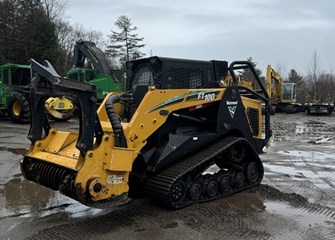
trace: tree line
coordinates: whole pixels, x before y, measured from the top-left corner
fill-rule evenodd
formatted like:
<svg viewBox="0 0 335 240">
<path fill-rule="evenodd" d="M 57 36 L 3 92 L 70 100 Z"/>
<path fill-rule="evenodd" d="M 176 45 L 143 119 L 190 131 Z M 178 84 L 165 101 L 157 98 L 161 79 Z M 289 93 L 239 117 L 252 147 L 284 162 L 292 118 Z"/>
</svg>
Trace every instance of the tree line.
<svg viewBox="0 0 335 240">
<path fill-rule="evenodd" d="M 65 11 L 67 6 L 67 2 L 63 0 L 0 0 L 0 64 L 9 63 L 13 63 L 28 64 L 31 57 L 38 61 L 49 60 L 54 66 L 60 74 L 64 74 L 72 67 L 73 49 L 76 41 L 80 39 L 96 43 L 98 47 L 104 50 L 111 67 L 114 69 L 121 69 L 125 67 L 125 62 L 131 60 L 139 58 L 145 55 L 141 50 L 145 45 L 143 37 L 139 37 L 137 33 L 137 27 L 133 25 L 132 20 L 126 16 L 119 16 L 106 40 L 101 32 L 90 29 L 86 29 L 81 25 L 77 24 L 73 25 L 66 20 Z M 314 52 L 307 71 L 304 75 L 299 74 L 295 69 L 291 69 L 288 74 L 281 73 L 282 77 L 284 81 L 296 83 L 297 89 L 297 98 L 298 102 L 316 101 L 335 101 L 335 76 L 333 72 L 322 70 L 319 55 Z M 247 59 L 256 67 L 256 72 L 260 75 L 263 80 L 262 71 L 257 67 L 257 63 L 251 58 Z M 247 71 L 243 73 L 245 79 L 250 79 L 251 73 Z"/>
<path fill-rule="evenodd" d="M 283 82 L 296 83 L 296 96 L 297 102 L 301 103 L 312 102 L 335 102 L 335 75 L 332 69 L 328 71 L 322 68 L 321 64 L 321 60 L 319 54 L 315 51 L 314 51 L 310 60 L 305 74 L 300 74 L 296 69 L 290 69 L 287 74 L 283 71 L 282 66 L 278 66 L 278 69 L 274 69 L 281 75 Z M 257 62 L 250 56 L 247 60 L 251 62 L 260 78 L 263 83 L 265 83 L 265 77 L 263 71 L 257 66 Z M 253 79 L 252 71 L 242 71 L 241 73 L 242 79 Z"/>
<path fill-rule="evenodd" d="M 92 41 L 99 47 L 106 50 L 106 54 L 113 68 L 121 68 L 125 65 L 125 61 L 135 59 L 145 55 L 139 50 L 145 45 L 141 42 L 145 39 L 140 37 L 136 34 L 137 27 L 133 26 L 131 19 L 126 16 L 120 16 L 115 23 L 117 30 L 113 30 L 106 43 L 102 34 L 100 31 L 86 29 L 81 25 L 77 24 L 73 25 L 66 20 L 65 13 L 67 2 L 60 0 L 0 0 L 0 64 L 11 63 L 28 64 L 31 57 L 39 61 L 46 59 L 52 63 L 59 73 L 63 74 L 71 68 L 75 42 L 81 39 L 87 41 Z"/>
</svg>

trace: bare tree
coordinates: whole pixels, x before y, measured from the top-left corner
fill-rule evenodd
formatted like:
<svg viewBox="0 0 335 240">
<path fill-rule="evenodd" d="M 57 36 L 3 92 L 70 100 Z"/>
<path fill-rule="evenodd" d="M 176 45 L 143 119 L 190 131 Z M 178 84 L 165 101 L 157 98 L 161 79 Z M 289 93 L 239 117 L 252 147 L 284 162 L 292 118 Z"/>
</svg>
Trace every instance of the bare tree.
<svg viewBox="0 0 335 240">
<path fill-rule="evenodd" d="M 307 79 L 309 83 L 309 100 L 312 101 L 319 101 L 318 86 L 318 81 L 321 70 L 320 68 L 321 62 L 320 57 L 316 50 L 314 50 L 313 54 L 308 66 L 307 73 Z"/>
<path fill-rule="evenodd" d="M 331 70 L 328 72 L 321 68 L 321 59 L 318 53 L 314 51 L 308 67 L 306 79 L 307 79 L 309 91 L 309 97 L 308 101 L 329 102 L 329 101 L 333 102 L 335 99 L 335 95 L 334 91 L 335 87 L 335 77 Z"/>
<path fill-rule="evenodd" d="M 42 1 L 46 12 L 46 14 L 49 20 L 53 22 L 56 22 L 63 18 L 65 14 L 65 10 L 67 6 L 67 1 L 59 0 L 44 0 Z"/>
<path fill-rule="evenodd" d="M 318 82 L 317 83 L 318 87 L 318 91 L 319 101 L 324 102 L 330 102 L 335 100 L 335 95 L 334 91 L 335 87 L 335 77 L 333 74 L 329 73 L 321 73 L 318 78 Z"/>
<path fill-rule="evenodd" d="M 100 31 L 91 30 L 91 29 L 87 30 L 81 24 L 75 24 L 73 27 L 68 21 L 60 21 L 58 25 L 58 40 L 62 49 L 62 53 L 63 65 L 60 71 L 63 74 L 67 72 L 71 68 L 73 64 L 73 52 L 74 46 L 76 41 L 80 40 L 91 41 L 95 43 L 98 47 L 102 48 L 105 44 L 104 40 L 103 35 Z"/>
<path fill-rule="evenodd" d="M 69 70 L 72 64 L 73 50 L 75 42 L 80 39 L 94 42 L 101 47 L 105 46 L 103 35 L 101 32 L 89 29 L 89 30 L 78 24 L 73 26 L 66 19 L 65 12 L 67 5 L 67 0 L 0 0 L 0 64 L 5 62 L 22 63 L 28 63 L 28 60 L 32 57 L 40 61 L 47 58 L 62 75 Z"/>
<path fill-rule="evenodd" d="M 283 81 L 287 81 L 286 76 L 288 75 L 287 71 L 287 67 L 284 64 L 278 63 L 275 68 L 277 73 L 280 75 Z"/>
</svg>

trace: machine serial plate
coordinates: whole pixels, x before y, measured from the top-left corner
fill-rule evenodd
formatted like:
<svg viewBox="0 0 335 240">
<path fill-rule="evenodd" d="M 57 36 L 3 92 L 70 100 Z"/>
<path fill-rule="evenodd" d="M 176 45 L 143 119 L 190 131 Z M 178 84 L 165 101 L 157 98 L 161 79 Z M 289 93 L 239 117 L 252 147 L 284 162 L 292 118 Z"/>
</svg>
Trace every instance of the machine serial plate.
<svg viewBox="0 0 335 240">
<path fill-rule="evenodd" d="M 124 176 L 122 175 L 112 175 L 108 176 L 107 180 L 108 184 L 120 184 L 124 183 Z"/>
</svg>

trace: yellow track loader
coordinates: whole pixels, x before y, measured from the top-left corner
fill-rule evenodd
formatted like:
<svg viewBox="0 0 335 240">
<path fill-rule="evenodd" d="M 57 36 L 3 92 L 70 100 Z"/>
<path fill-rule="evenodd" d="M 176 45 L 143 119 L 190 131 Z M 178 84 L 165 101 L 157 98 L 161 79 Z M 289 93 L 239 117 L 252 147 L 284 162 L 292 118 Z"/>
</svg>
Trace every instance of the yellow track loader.
<svg viewBox="0 0 335 240">
<path fill-rule="evenodd" d="M 271 136 L 269 112 L 269 99 L 266 91 L 250 63 L 245 61 L 234 62 L 228 67 L 227 61 L 201 61 L 155 57 L 128 62 L 127 93 L 110 93 L 96 112 L 96 95 L 94 86 L 81 82 L 55 77 L 52 71 L 52 66 L 47 61 L 45 67 L 32 60 L 32 67 L 45 72 L 42 76 L 36 76 L 32 81 L 30 94 L 32 106 L 32 121 L 28 137 L 32 143 L 31 148 L 21 162 L 21 171 L 27 179 L 60 192 L 84 204 L 98 207 L 106 202 L 111 206 L 123 204 L 134 198 L 147 197 L 159 204 L 170 208 L 177 209 L 195 203 L 208 201 L 241 191 L 260 184 L 264 171 L 259 155 Z M 79 132 L 61 131 L 51 127 L 43 111 L 44 102 L 49 96 L 67 95 L 76 96 L 80 111 Z M 262 88 L 262 95 L 242 86 L 238 86 L 235 71 L 247 68 L 251 69 Z M 229 72 L 233 78 L 234 85 L 220 88 L 219 82 L 226 77 Z M 262 105 L 266 106 L 265 115 L 262 115 Z"/>
</svg>

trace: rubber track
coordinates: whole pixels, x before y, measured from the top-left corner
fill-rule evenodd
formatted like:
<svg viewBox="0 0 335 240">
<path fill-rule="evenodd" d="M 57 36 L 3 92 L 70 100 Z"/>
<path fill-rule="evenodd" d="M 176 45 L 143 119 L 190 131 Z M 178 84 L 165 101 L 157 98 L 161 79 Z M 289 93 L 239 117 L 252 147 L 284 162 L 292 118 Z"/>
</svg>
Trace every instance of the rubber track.
<svg viewBox="0 0 335 240">
<path fill-rule="evenodd" d="M 168 168 L 164 170 L 158 174 L 148 179 L 146 185 L 146 192 L 148 197 L 155 202 L 161 205 L 171 208 L 181 208 L 191 204 L 200 202 L 204 202 L 212 200 L 235 193 L 260 184 L 261 180 L 263 176 L 263 167 L 259 181 L 244 188 L 235 190 L 231 189 L 225 194 L 217 195 L 211 198 L 203 199 L 199 199 L 195 201 L 184 202 L 181 204 L 172 205 L 169 196 L 170 190 L 174 183 L 181 178 L 202 165 L 208 166 L 205 162 L 211 162 L 213 158 L 230 147 L 240 142 L 244 142 L 248 144 L 244 138 L 232 137 L 228 137 L 217 143 L 203 150 Z M 262 163 L 258 157 L 257 162 Z"/>
</svg>

